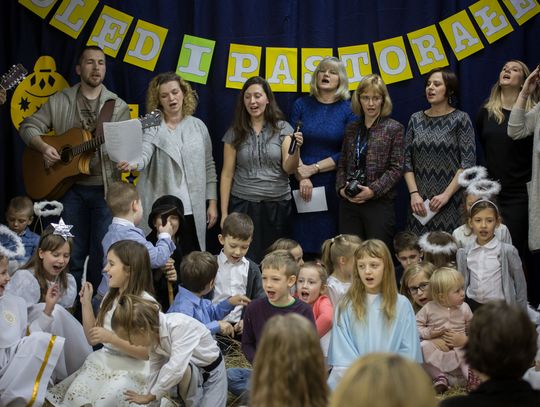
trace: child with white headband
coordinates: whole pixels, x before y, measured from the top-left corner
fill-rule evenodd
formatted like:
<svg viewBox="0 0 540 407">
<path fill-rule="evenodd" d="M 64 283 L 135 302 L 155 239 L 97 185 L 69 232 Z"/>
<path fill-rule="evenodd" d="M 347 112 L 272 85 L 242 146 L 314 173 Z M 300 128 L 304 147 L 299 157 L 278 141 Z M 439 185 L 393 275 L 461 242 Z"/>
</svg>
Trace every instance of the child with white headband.
<svg viewBox="0 0 540 407">
<path fill-rule="evenodd" d="M 464 215 L 465 223 L 453 231 L 452 235 L 459 247 L 466 247 L 474 244 L 476 238 L 468 224 L 468 214 L 473 203 L 481 199 L 487 199 L 495 202 L 495 198 L 499 193 L 501 189 L 501 185 L 497 182 L 486 178 L 487 172 L 484 167 L 478 166 L 467 169 L 461 173 L 458 181 L 461 186 L 465 188 L 463 196 L 464 208 Z M 509 230 L 505 224 L 499 222 L 499 224 L 495 229 L 495 236 L 502 242 L 512 244 L 512 239 Z"/>
<path fill-rule="evenodd" d="M 517 304 L 527 310 L 527 288 L 520 258 L 517 250 L 514 246 L 500 241 L 495 234 L 495 229 L 500 223 L 500 217 L 498 208 L 491 200 L 481 199 L 473 203 L 469 211 L 468 224 L 475 236 L 475 240 L 472 245 L 458 250 L 456 258 L 457 268 L 465 276 L 465 291 L 468 303 L 473 311 L 486 302 L 500 299 L 512 304 Z"/>
</svg>

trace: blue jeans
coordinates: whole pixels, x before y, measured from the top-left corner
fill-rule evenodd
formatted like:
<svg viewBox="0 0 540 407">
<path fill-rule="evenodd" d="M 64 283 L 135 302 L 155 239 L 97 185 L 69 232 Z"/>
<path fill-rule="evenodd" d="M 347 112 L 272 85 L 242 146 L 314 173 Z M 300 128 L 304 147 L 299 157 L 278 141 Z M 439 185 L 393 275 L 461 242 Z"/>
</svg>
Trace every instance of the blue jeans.
<svg viewBox="0 0 540 407">
<path fill-rule="evenodd" d="M 112 216 L 105 200 L 103 186 L 93 186 L 73 185 L 62 199 L 64 209 L 62 216 L 66 224 L 74 225 L 71 231 L 74 236 L 70 264 L 70 271 L 75 277 L 78 288 L 80 288 L 85 258 L 89 256 L 86 280 L 92 284 L 95 292 L 101 280 L 104 257 L 101 242 L 112 221 Z"/>
<path fill-rule="evenodd" d="M 227 371 L 228 391 L 239 398 L 241 395 L 243 400 L 246 401 L 248 397 L 251 377 L 252 373 L 252 369 L 244 368 L 228 368 Z"/>
</svg>

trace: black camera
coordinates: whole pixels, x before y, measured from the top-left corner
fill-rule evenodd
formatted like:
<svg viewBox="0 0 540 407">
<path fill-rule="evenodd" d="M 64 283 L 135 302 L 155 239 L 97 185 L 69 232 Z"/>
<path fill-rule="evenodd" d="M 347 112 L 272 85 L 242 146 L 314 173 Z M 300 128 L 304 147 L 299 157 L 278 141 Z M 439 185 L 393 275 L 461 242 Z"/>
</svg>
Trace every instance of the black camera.
<svg viewBox="0 0 540 407">
<path fill-rule="evenodd" d="M 347 196 L 352 198 L 361 192 L 361 187 L 365 185 L 365 174 L 362 170 L 358 170 L 349 178 L 349 182 L 346 187 L 344 192 Z"/>
</svg>

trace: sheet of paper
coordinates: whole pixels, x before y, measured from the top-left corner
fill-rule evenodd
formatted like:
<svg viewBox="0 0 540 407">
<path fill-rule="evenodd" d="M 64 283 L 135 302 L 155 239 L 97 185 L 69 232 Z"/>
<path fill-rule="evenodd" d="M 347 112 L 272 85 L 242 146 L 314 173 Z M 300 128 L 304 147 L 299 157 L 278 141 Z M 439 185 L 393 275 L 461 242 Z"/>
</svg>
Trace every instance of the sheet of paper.
<svg viewBox="0 0 540 407">
<path fill-rule="evenodd" d="M 426 199 L 423 203 L 426 210 L 426 216 L 422 217 L 417 215 L 418 214 L 413 213 L 413 216 L 423 225 L 424 225 L 436 215 L 437 213 L 430 210 L 429 206 L 430 200 Z"/>
<path fill-rule="evenodd" d="M 313 187 L 311 200 L 308 202 L 304 201 L 300 195 L 299 190 L 292 190 L 293 197 L 297 208 L 298 213 L 317 212 L 324 211 L 328 210 L 327 202 L 325 193 L 325 189 L 323 186 L 314 188 Z"/>
<path fill-rule="evenodd" d="M 117 162 L 125 161 L 129 163 L 133 163 L 140 159 L 142 152 L 142 127 L 141 123 L 137 118 L 120 122 L 108 122 L 104 123 L 104 136 L 106 149 L 109 156 L 112 161 Z"/>
</svg>

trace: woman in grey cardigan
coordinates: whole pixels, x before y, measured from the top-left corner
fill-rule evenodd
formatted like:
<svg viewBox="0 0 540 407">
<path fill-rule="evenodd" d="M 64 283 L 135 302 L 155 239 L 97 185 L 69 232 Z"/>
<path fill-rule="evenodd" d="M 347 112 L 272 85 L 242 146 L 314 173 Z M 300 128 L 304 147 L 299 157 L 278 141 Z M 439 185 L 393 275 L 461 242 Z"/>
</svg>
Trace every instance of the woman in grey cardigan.
<svg viewBox="0 0 540 407">
<path fill-rule="evenodd" d="M 205 250 L 205 230 L 213 226 L 217 219 L 217 179 L 211 141 L 207 128 L 202 121 L 192 116 L 197 104 L 197 97 L 191 86 L 174 72 L 166 72 L 158 75 L 151 80 L 147 92 L 147 111 L 158 109 L 162 111 L 162 122 L 159 127 L 146 130 L 143 137 L 143 150 L 141 162 L 128 168 L 142 170 L 137 184 L 144 210 L 150 210 L 154 201 L 164 195 L 172 195 L 181 199 L 184 207 L 184 222 L 182 226 L 182 247 L 184 254 L 194 250 Z"/>
<path fill-rule="evenodd" d="M 529 203 L 529 247 L 531 251 L 540 250 L 540 160 L 540 102 L 525 114 L 526 103 L 530 96 L 539 91 L 540 69 L 540 64 L 527 78 L 513 107 L 508 122 L 508 135 L 515 140 L 527 137 L 530 133 L 534 131 L 533 141 L 532 162 L 532 174 L 530 183 L 527 185 L 528 189 Z"/>
</svg>

